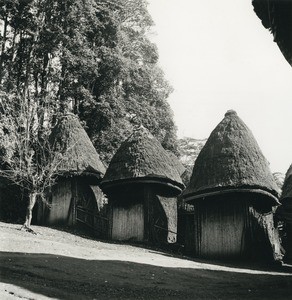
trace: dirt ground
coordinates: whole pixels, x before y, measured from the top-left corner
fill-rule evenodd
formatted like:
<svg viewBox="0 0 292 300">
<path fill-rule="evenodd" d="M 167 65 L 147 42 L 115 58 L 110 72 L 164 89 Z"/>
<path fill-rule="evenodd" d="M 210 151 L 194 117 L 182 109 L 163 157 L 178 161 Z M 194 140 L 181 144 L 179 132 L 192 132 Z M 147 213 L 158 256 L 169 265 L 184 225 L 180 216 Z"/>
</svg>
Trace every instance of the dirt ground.
<svg viewBox="0 0 292 300">
<path fill-rule="evenodd" d="M 287 266 L 278 267 L 235 264 L 219 263 L 194 260 L 180 256 L 129 245 L 103 242 L 80 236 L 60 230 L 37 226 L 32 226 L 38 235 L 20 231 L 20 225 L 9 224 L 0 222 L 0 268 L 1 272 L 0 299 L 137 299 L 278 299 L 292 299 L 292 266 Z"/>
</svg>

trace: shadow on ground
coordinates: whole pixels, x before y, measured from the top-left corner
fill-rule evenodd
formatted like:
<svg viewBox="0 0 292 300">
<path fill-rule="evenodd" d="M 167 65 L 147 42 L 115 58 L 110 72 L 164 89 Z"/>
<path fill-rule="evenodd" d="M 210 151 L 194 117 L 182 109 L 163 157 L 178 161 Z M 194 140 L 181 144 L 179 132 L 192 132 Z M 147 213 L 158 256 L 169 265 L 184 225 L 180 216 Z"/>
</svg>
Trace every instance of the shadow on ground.
<svg viewBox="0 0 292 300">
<path fill-rule="evenodd" d="M 158 246 L 156 245 L 146 244 L 142 242 L 124 241 L 119 241 L 111 240 L 104 238 L 100 238 L 95 235 L 94 231 L 90 231 L 87 227 L 74 226 L 76 227 L 68 226 L 50 226 L 52 227 L 45 227 L 51 229 L 61 232 L 65 232 L 88 240 L 97 241 L 108 244 L 119 245 L 128 245 L 144 249 L 148 249 L 150 253 L 158 253 L 167 257 L 173 257 L 182 259 L 201 263 L 218 265 L 226 267 L 238 268 L 256 270 L 266 271 L 285 272 L 292 273 L 292 265 L 288 265 L 282 266 L 280 264 L 272 262 L 273 261 L 268 262 L 263 260 L 261 261 L 255 259 L 253 260 L 227 260 L 206 259 L 189 256 L 185 254 L 182 245 L 174 244 L 162 244 Z"/>
<path fill-rule="evenodd" d="M 168 268 L 123 261 L 101 260 L 87 260 L 69 257 L 46 254 L 35 254 L 0 252 L 1 282 L 15 285 L 41 295 L 63 299 L 276 299 L 292 299 L 292 277 L 280 275 L 258 275 L 196 269 Z"/>
</svg>

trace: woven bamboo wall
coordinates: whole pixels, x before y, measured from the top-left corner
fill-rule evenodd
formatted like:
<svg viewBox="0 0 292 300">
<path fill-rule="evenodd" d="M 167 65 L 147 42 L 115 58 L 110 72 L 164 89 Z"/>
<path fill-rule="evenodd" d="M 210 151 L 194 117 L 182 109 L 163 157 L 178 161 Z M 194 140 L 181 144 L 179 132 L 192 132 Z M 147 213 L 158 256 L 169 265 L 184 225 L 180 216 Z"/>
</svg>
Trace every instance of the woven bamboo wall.
<svg viewBox="0 0 292 300">
<path fill-rule="evenodd" d="M 177 240 L 177 198 L 171 197 L 173 198 L 169 197 L 158 196 L 158 199 L 163 209 L 166 216 L 167 225 L 165 229 L 168 230 L 167 235 L 167 242 L 170 243 L 175 243 Z"/>
</svg>

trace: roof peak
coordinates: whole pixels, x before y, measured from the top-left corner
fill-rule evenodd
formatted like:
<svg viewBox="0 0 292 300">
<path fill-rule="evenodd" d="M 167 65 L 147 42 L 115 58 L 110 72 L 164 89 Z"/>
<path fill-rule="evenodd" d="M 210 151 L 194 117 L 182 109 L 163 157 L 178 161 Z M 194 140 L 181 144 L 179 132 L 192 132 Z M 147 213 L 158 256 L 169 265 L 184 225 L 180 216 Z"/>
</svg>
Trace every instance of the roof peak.
<svg viewBox="0 0 292 300">
<path fill-rule="evenodd" d="M 225 117 L 230 116 L 234 116 L 232 115 L 237 116 L 237 112 L 235 110 L 231 109 L 229 110 L 225 113 Z"/>
<path fill-rule="evenodd" d="M 252 133 L 243 121 L 239 118 L 234 110 L 228 110 L 225 117 L 216 127 L 210 135 L 195 162 L 192 175 L 189 184 L 184 192 L 184 197 L 188 199 L 188 195 L 195 194 L 201 194 L 207 191 L 222 190 L 233 188 L 256 187 L 269 192 L 277 196 L 279 190 L 270 171 L 268 163 L 254 137 Z"/>
<path fill-rule="evenodd" d="M 61 153 L 62 155 L 62 161 L 58 166 L 58 172 L 61 174 L 95 174 L 99 177 L 105 173 L 105 168 L 100 158 L 89 137 L 81 124 L 77 115 L 70 113 L 59 115 L 58 118 L 57 123 L 52 130 L 50 137 L 51 148 Z"/>
<path fill-rule="evenodd" d="M 154 178 L 158 181 L 164 182 L 165 180 L 172 183 L 182 189 L 183 185 L 180 176 L 180 172 L 173 156 L 170 156 L 168 152 L 163 147 L 159 141 L 152 135 L 148 129 L 143 126 L 139 126 L 134 128 L 130 136 L 124 141 L 116 152 L 111 161 L 104 177 L 103 183 L 104 187 L 110 183 L 128 182 L 130 180 L 147 180 L 150 178 Z"/>
</svg>

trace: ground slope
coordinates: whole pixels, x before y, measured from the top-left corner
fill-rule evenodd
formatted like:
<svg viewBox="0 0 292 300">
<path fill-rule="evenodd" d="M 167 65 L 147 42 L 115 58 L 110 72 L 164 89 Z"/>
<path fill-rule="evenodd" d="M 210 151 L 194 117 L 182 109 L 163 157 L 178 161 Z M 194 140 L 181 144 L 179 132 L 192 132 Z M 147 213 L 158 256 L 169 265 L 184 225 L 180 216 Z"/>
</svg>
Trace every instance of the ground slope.
<svg viewBox="0 0 292 300">
<path fill-rule="evenodd" d="M 0 223 L 0 264 L 1 270 L 0 299 L 46 299 L 50 298 L 61 299 L 275 299 L 292 299 L 292 275 L 289 266 L 283 267 L 269 271 L 261 269 L 218 264 L 194 261 L 151 250 L 133 246 L 101 242 L 74 235 L 66 232 L 43 227 L 33 226 L 33 229 L 39 234 L 35 235 L 20 231 L 20 225 Z"/>
</svg>

